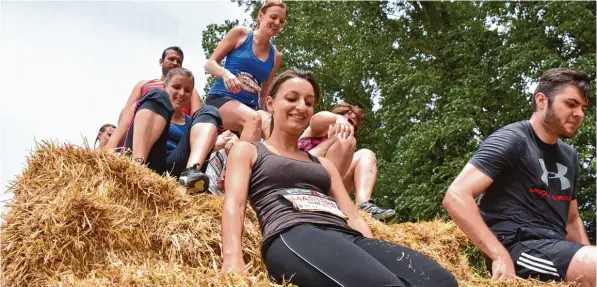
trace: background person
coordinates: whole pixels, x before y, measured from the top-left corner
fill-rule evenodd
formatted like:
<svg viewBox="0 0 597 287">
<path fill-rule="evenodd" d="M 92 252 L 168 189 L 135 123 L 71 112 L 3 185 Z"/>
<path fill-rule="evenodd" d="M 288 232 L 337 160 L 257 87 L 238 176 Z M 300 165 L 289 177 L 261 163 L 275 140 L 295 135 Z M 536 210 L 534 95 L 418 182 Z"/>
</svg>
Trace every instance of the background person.
<svg viewBox="0 0 597 287">
<path fill-rule="evenodd" d="M 267 112 L 260 109 L 272 79 L 281 65 L 282 55 L 271 42 L 271 38 L 278 34 L 284 25 L 288 12 L 286 4 L 276 0 L 267 0 L 260 9 L 257 20 L 256 30 L 238 26 L 230 30 L 218 45 L 205 64 L 206 71 L 217 78 L 210 90 L 206 99 L 206 104 L 217 107 L 223 119 L 224 128 L 240 133 L 240 139 L 246 141 L 258 141 L 262 138 L 267 138 L 268 129 L 262 126 L 262 122 L 266 121 L 270 116 Z M 225 67 L 218 65 L 225 57 Z"/>
</svg>

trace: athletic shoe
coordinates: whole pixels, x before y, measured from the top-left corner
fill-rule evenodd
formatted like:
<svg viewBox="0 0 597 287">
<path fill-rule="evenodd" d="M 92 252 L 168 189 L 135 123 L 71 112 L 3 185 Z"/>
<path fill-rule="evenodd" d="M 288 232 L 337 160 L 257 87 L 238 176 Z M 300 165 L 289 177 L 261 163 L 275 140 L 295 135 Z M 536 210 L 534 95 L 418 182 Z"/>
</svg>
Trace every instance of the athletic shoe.
<svg viewBox="0 0 597 287">
<path fill-rule="evenodd" d="M 207 191 L 209 186 L 210 180 L 208 176 L 199 170 L 202 166 L 196 164 L 184 170 L 179 177 L 179 183 L 185 187 L 194 189 L 195 192 L 202 192 Z"/>
<path fill-rule="evenodd" d="M 374 218 L 379 219 L 384 219 L 395 216 L 395 211 L 392 209 L 383 209 L 375 205 L 374 200 L 370 199 L 366 202 L 364 202 L 358 205 L 358 208 L 366 212 L 371 214 Z"/>
</svg>

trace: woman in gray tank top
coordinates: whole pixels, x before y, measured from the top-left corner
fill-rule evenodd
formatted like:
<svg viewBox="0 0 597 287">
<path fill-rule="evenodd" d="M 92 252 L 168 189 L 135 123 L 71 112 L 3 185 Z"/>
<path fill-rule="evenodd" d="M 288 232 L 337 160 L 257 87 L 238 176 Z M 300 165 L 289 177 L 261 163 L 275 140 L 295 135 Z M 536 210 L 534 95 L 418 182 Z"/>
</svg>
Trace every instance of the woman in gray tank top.
<svg viewBox="0 0 597 287">
<path fill-rule="evenodd" d="M 230 153 L 226 172 L 224 212 L 222 218 L 223 272 L 239 271 L 244 268 L 241 240 L 247 198 L 257 214 L 263 236 L 262 255 L 269 274 L 279 283 L 283 280 L 301 286 L 454 286 L 458 285 L 453 275 L 430 258 L 411 249 L 396 244 L 374 239 L 370 229 L 345 191 L 341 177 L 334 164 L 325 158 L 318 158 L 298 149 L 298 139 L 309 123 L 320 94 L 319 85 L 311 74 L 295 70 L 289 70 L 280 74 L 272 83 L 267 99 L 268 110 L 272 111 L 273 125 L 271 136 L 264 142 L 255 143 L 241 142 L 234 145 Z"/>
</svg>

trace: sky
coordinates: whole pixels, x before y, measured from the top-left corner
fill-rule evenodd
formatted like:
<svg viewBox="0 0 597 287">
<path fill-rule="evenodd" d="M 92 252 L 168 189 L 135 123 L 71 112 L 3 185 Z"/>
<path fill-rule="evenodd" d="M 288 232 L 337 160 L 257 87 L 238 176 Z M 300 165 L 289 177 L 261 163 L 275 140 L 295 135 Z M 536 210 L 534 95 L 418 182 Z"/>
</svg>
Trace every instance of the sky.
<svg viewBox="0 0 597 287">
<path fill-rule="evenodd" d="M 205 57 L 202 47 L 202 31 L 210 24 L 222 24 L 226 20 L 238 19 L 242 22 L 248 16 L 244 8 L 226 0 L 187 2 L 0 2 L 0 76 L 3 88 L 0 107 L 0 176 L 1 190 L 0 201 L 12 197 L 6 193 L 7 187 L 23 169 L 26 158 L 35 145 L 35 141 L 48 140 L 81 145 L 85 138 L 92 145 L 101 125 L 108 123 L 116 124 L 118 116 L 137 81 L 159 78 L 161 71 L 158 61 L 164 48 L 175 45 L 181 47 L 185 55 L 183 66 L 195 73 L 197 90 L 202 91 L 207 79 L 203 66 Z"/>
</svg>

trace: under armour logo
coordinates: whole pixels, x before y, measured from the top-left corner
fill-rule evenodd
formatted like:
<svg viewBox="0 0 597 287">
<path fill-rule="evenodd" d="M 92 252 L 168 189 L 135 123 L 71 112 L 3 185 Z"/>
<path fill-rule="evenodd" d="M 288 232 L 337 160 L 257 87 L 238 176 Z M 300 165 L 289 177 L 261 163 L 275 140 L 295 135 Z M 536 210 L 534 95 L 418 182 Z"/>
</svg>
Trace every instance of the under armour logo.
<svg viewBox="0 0 597 287">
<path fill-rule="evenodd" d="M 561 190 L 564 190 L 570 188 L 570 184 L 569 180 L 565 177 L 564 177 L 567 172 L 568 168 L 560 163 L 556 163 L 557 169 L 557 173 L 551 172 L 547 170 L 543 159 L 539 159 L 540 164 L 543 171 L 543 173 L 541 177 L 541 179 L 548 187 L 549 185 L 548 179 L 552 179 L 557 178 L 560 180 L 561 186 Z"/>
</svg>

